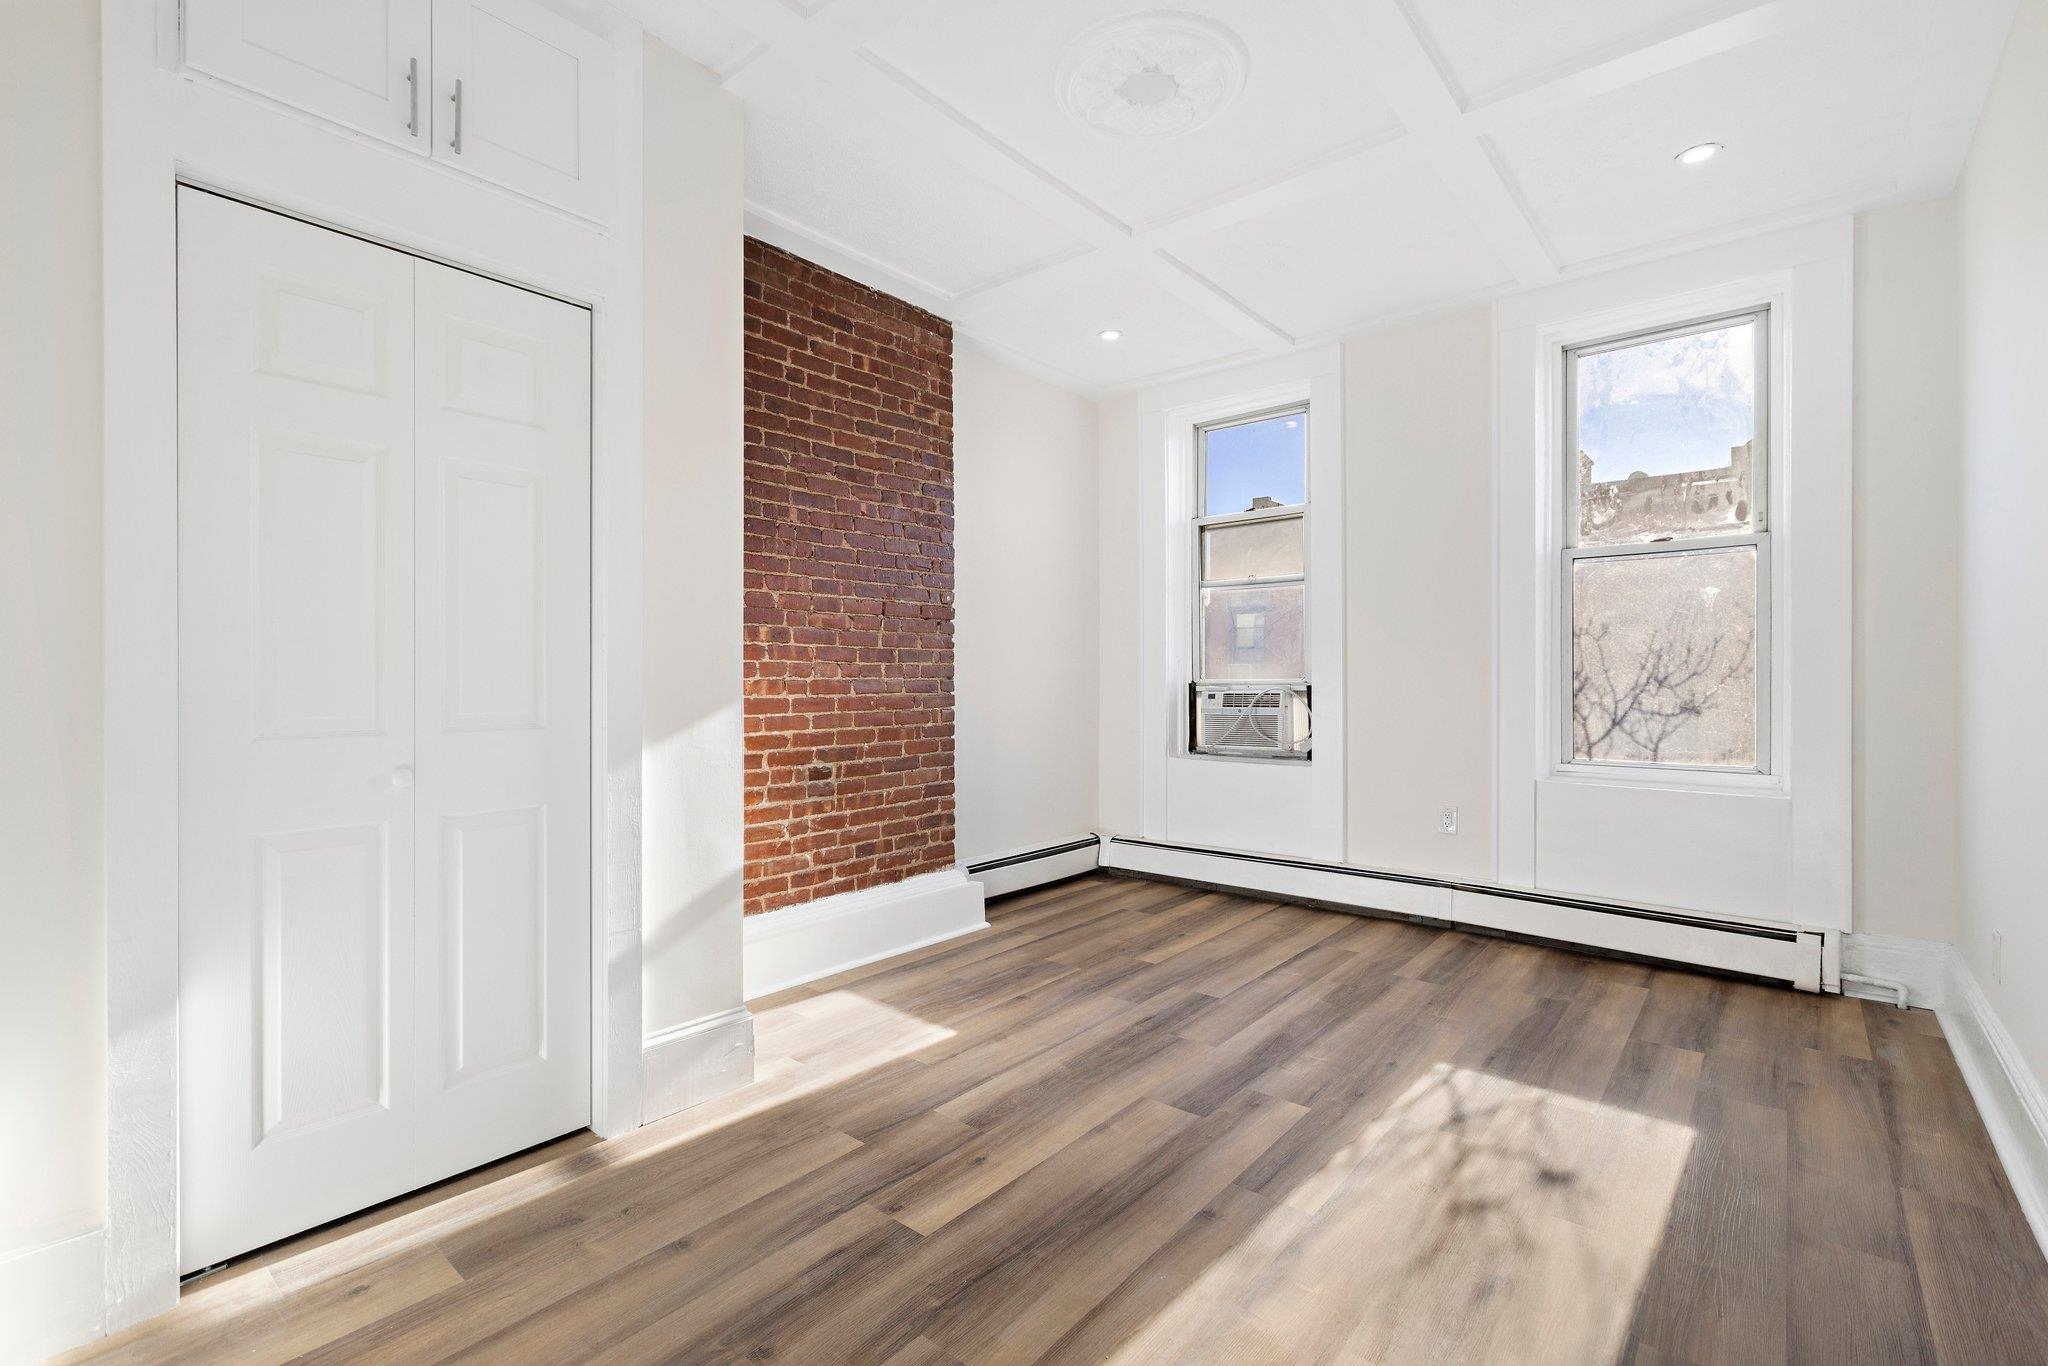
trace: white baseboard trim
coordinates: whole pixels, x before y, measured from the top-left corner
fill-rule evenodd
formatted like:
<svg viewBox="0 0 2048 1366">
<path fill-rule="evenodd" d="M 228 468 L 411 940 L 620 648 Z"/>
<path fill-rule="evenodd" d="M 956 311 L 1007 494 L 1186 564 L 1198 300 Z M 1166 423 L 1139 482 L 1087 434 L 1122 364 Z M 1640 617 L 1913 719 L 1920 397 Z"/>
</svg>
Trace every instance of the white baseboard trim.
<svg viewBox="0 0 2048 1366">
<path fill-rule="evenodd" d="M 1628 906 L 1541 892 L 1449 882 L 1428 877 L 1115 837 L 1103 840 L 1100 866 L 1365 912 L 1373 911 L 1783 981 L 1810 991 L 1824 986 L 1828 932 L 1789 925 L 1765 925 L 1664 908 Z"/>
<path fill-rule="evenodd" d="M 2028 1222 L 2044 1251 L 2048 1251 L 2048 1096 L 1958 951 L 1950 952 L 1944 1003 L 1936 1010 L 1942 1029 Z"/>
<path fill-rule="evenodd" d="M 105 1330 L 105 1229 L 97 1229 L 0 1259 L 0 1362 L 8 1366 L 39 1361 L 102 1336 Z"/>
<path fill-rule="evenodd" d="M 1098 868 L 1100 844 L 1098 836 L 1091 834 L 1048 846 L 1017 849 L 970 863 L 966 869 L 968 876 L 981 884 L 986 897 L 1005 895 L 1084 874 Z"/>
<path fill-rule="evenodd" d="M 1897 982 L 1907 987 L 1908 1005 L 1931 1010 L 1942 1006 L 1946 995 L 1952 946 L 1945 942 L 1904 937 L 1851 932 L 1843 937 L 1841 966 L 1843 994 L 1894 1003 L 1894 995 L 1882 987 L 1847 980 L 1853 976 Z"/>
<path fill-rule="evenodd" d="M 957 867 L 745 918 L 744 993 L 749 1000 L 988 927 L 982 886 Z"/>
<path fill-rule="evenodd" d="M 755 1036 L 753 1015 L 743 1006 L 646 1036 L 642 1045 L 642 1076 L 641 1123 L 649 1123 L 751 1084 L 754 1078 Z"/>
</svg>

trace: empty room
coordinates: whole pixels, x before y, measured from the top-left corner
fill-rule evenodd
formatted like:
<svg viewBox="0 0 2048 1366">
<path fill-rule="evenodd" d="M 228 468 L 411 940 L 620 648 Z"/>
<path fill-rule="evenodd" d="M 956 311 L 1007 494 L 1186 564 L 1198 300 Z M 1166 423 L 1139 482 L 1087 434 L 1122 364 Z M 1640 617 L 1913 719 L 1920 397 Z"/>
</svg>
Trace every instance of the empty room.
<svg viewBox="0 0 2048 1366">
<path fill-rule="evenodd" d="M 11 0 L 0 23 L 9 196 L 0 231 L 0 1363 L 790 1362 L 805 1366 L 2048 1362 L 2048 303 L 2048 0 Z"/>
</svg>

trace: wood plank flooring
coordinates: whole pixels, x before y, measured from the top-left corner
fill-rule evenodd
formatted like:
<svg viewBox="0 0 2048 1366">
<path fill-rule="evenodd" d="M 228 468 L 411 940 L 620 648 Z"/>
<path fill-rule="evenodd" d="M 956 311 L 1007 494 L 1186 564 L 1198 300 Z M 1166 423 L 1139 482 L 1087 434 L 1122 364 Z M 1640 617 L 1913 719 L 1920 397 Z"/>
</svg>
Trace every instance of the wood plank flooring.
<svg viewBox="0 0 2048 1366">
<path fill-rule="evenodd" d="M 298 1241 L 194 1284 L 174 1313 L 78 1355 L 104 1361 L 1375 1362 L 2048 1362 L 2048 1274 L 1932 1016 L 1420 927 L 1100 875 L 993 904 L 991 930 L 757 1002 L 759 1081 L 743 1092 L 604 1144 L 584 1134 Z"/>
</svg>

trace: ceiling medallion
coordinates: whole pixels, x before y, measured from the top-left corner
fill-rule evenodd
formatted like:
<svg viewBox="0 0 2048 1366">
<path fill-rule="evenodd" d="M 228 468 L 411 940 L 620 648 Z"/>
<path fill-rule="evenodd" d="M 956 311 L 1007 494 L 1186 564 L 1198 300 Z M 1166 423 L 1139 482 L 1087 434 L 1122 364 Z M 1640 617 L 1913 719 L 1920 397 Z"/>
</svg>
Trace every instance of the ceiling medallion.
<svg viewBox="0 0 2048 1366">
<path fill-rule="evenodd" d="M 1242 42 L 1227 28 L 1204 17 L 1177 12 L 1159 11 L 1119 17 L 1081 33 L 1064 50 L 1056 78 L 1057 95 L 1066 112 L 1088 127 L 1120 138 L 1159 139 L 1189 134 L 1209 122 L 1241 91 L 1248 71 L 1248 55 Z"/>
</svg>

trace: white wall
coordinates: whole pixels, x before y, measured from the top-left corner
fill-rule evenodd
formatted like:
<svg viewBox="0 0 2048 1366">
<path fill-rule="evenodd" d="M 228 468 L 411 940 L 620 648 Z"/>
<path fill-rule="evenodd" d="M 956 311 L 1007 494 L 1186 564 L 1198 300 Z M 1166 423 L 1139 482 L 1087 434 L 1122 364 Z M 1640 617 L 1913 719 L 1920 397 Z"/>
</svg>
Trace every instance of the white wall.
<svg viewBox="0 0 2048 1366">
<path fill-rule="evenodd" d="M 1141 624 L 1139 532 L 1140 517 L 1140 406 L 1135 394 L 1106 396 L 1098 405 L 1098 568 L 1099 694 L 1098 823 L 1104 833 L 1137 835 L 1141 825 Z"/>
<path fill-rule="evenodd" d="M 956 760 L 956 857 L 961 864 L 1046 846 L 1089 834 L 1096 826 L 1097 686 L 1097 439 L 1095 403 L 1007 368 L 967 341 L 956 345 L 954 377 Z"/>
<path fill-rule="evenodd" d="M 650 1035 L 740 1007 L 742 946 L 743 314 L 742 106 L 706 71 L 650 36 L 644 60 L 644 284 L 646 309 L 645 504 L 645 714 L 643 868 L 643 1024 Z"/>
<path fill-rule="evenodd" d="M 1493 872 L 1492 549 L 1492 324 L 1489 310 L 1475 310 L 1353 337 L 1344 343 L 1346 602 L 1345 860 L 1355 865 L 1484 881 Z M 1140 822 L 1140 403 L 1135 395 L 1114 395 L 1100 402 L 1101 734 L 1100 821 L 1109 833 L 1137 834 Z M 1434 833 L 1443 805 L 1460 807 L 1460 835 Z"/>
<path fill-rule="evenodd" d="M 2048 1080 L 2048 892 L 2044 892 L 2042 848 L 2048 847 L 2048 706 L 2048 558 L 2040 537 L 2048 492 L 2048 195 L 2048 0 L 2023 0 L 1958 189 L 1962 289 L 1961 756 L 1962 953 L 2038 1078 Z"/>
<path fill-rule="evenodd" d="M 1483 308 L 1352 338 L 1345 344 L 1347 495 L 1348 804 L 1346 860 L 1357 866 L 1482 881 L 1493 877 L 1493 723 L 1492 315 Z M 1459 807 L 1459 834 L 1438 834 L 1440 808 Z"/>
<path fill-rule="evenodd" d="M 1959 275 L 1956 206 L 1947 199 L 1877 211 L 1859 218 L 1856 229 L 1855 644 L 1855 930 L 1952 942 L 1959 929 L 1958 745 L 1960 736 L 1958 555 L 1960 547 Z"/>
<path fill-rule="evenodd" d="M 1354 337 L 1346 342 L 1349 715 L 1347 862 L 1480 881 L 1493 878 L 1492 339 L 1489 311 L 1474 310 Z M 1942 202 L 1883 210 L 1857 223 L 1856 656 L 1855 930 L 1949 940 L 1959 927 L 1956 748 L 1960 731 L 1956 624 L 1958 524 L 1954 207 Z M 1102 744 L 1099 802 L 1103 829 L 1134 834 L 1138 824 L 1138 757 L 1131 743 L 1137 717 L 1137 401 L 1127 394 L 1103 400 L 1100 417 Z M 1460 836 L 1435 834 L 1438 808 L 1460 806 Z"/>
<path fill-rule="evenodd" d="M 1355 865 L 1484 881 L 1493 871 L 1492 550 L 1492 321 L 1484 308 L 1353 337 L 1343 344 L 1346 634 L 1345 860 Z M 1100 818 L 1105 831 L 1136 835 L 1140 822 L 1140 405 L 1134 395 L 1116 395 L 1100 403 L 1101 733 Z M 1438 810 L 1446 804 L 1460 807 L 1460 835 L 1436 834 Z"/>
<path fill-rule="evenodd" d="M 0 121 L 7 203 L 0 216 L 5 298 L 0 308 L 0 357 L 8 388 L 0 409 L 0 768 L 0 1122 L 0 1258 L 96 1227 L 104 1220 L 104 953 L 100 866 L 100 510 L 98 29 L 96 4 L 70 1 L 10 7 L 0 54 Z"/>
</svg>

